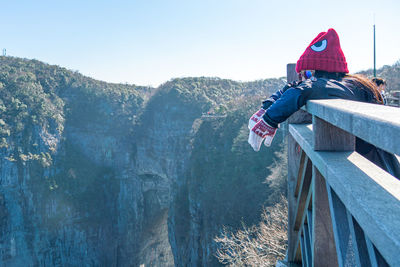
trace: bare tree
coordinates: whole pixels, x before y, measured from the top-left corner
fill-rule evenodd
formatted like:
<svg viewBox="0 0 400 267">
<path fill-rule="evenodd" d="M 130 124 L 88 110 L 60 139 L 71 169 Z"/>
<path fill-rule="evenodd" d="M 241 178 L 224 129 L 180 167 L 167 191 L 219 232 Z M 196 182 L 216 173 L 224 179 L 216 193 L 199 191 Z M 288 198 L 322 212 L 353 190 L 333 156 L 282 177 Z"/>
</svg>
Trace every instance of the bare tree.
<svg viewBox="0 0 400 267">
<path fill-rule="evenodd" d="M 221 236 L 214 239 L 220 245 L 220 249 L 217 251 L 216 256 L 221 263 L 233 266 L 275 266 L 276 261 L 284 258 L 287 245 L 287 218 L 288 206 L 287 201 L 282 195 L 281 201 L 272 207 L 265 209 L 262 214 L 262 220 L 258 226 L 247 227 L 243 224 L 243 228 L 235 233 L 231 233 L 225 228 Z"/>
</svg>

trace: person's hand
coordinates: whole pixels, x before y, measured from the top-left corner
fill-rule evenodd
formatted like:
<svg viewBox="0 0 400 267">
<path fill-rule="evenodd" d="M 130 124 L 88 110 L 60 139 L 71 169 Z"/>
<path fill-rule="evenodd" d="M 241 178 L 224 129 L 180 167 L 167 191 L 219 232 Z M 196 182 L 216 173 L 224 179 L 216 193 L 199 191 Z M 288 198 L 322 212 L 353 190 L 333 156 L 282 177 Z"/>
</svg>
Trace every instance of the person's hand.
<svg viewBox="0 0 400 267">
<path fill-rule="evenodd" d="M 262 117 L 264 114 L 266 110 L 262 108 L 260 109 L 250 117 L 248 125 L 248 129 L 251 130 L 255 125 Z"/>
<path fill-rule="evenodd" d="M 262 143 L 264 139 L 267 139 L 265 143 L 266 147 L 270 145 L 274 136 L 276 132 L 277 128 L 271 126 L 262 118 L 261 118 L 250 131 L 249 135 L 248 142 L 252 147 L 255 151 L 259 151 Z"/>
</svg>

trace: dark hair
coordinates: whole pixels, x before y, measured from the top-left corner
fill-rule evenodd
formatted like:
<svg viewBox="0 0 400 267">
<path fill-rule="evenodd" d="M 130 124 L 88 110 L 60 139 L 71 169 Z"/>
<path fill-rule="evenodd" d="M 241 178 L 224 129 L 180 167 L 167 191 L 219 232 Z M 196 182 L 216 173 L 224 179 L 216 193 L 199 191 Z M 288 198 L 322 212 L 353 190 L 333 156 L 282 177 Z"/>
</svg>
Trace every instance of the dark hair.
<svg viewBox="0 0 400 267">
<path fill-rule="evenodd" d="M 366 77 L 362 75 L 358 74 L 350 75 L 351 74 L 346 74 L 344 78 L 352 80 L 355 84 L 355 85 L 363 90 L 365 90 L 372 94 L 374 98 L 377 103 L 384 104 L 384 101 L 382 96 L 378 89 L 377 85 L 370 80 Z"/>
<path fill-rule="evenodd" d="M 346 74 L 347 73 L 334 72 L 330 72 L 318 70 L 315 70 L 315 75 L 313 75 L 317 78 L 335 79 L 338 80 L 342 79 Z"/>
<path fill-rule="evenodd" d="M 372 82 L 376 84 L 377 86 L 386 85 L 386 80 L 382 79 L 384 78 L 375 77 L 373 79 L 372 77 Z"/>
<path fill-rule="evenodd" d="M 343 73 L 333 72 L 329 72 L 317 70 L 315 72 L 315 77 L 318 78 L 323 78 L 340 80 L 345 79 L 349 80 L 357 87 L 368 92 L 373 96 L 374 100 L 378 103 L 384 104 L 384 101 L 377 87 L 377 84 L 373 82 L 366 77 L 362 75 L 358 74 L 354 74 L 354 75 Z"/>
</svg>

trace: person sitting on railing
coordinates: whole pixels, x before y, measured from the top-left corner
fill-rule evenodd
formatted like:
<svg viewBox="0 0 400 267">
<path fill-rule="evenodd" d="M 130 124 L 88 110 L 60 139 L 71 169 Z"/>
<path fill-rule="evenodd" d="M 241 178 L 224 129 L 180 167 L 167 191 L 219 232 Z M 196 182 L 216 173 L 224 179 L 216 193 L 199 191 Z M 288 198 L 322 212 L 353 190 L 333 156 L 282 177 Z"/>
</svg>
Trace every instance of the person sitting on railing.
<svg viewBox="0 0 400 267">
<path fill-rule="evenodd" d="M 270 145 L 279 124 L 287 119 L 287 118 L 306 104 L 307 100 L 316 99 L 344 99 L 379 104 L 384 104 L 382 96 L 375 84 L 365 77 L 360 75 L 349 75 L 347 64 L 344 54 L 341 48 L 338 35 L 334 29 L 329 29 L 328 31 L 319 33 L 317 37 L 313 39 L 297 62 L 296 67 L 296 71 L 299 75 L 300 81 L 287 84 L 284 88 L 278 91 L 263 102 L 261 109 L 252 116 L 249 121 L 249 126 L 250 132 L 248 141 L 255 151 L 259 150 L 262 142 L 264 141 L 266 146 Z M 393 175 L 400 178 L 400 164 L 394 156 L 358 138 L 356 140 L 356 151 Z"/>
</svg>

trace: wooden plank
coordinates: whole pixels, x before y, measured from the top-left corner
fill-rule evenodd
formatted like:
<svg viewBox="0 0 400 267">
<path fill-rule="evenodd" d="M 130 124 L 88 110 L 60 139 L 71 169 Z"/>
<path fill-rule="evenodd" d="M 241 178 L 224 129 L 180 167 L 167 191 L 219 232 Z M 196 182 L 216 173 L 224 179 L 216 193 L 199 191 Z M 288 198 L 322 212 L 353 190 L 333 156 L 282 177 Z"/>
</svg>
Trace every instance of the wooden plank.
<svg viewBox="0 0 400 267">
<path fill-rule="evenodd" d="M 386 261 L 376 248 L 374 245 L 375 256 L 376 254 L 377 262 L 379 267 L 389 267 L 388 263 Z M 400 266 L 400 261 L 399 259 L 396 266 Z"/>
<path fill-rule="evenodd" d="M 355 135 L 350 134 L 343 130 L 313 115 L 313 120 L 314 142 L 313 144 L 314 150 L 323 151 L 323 150 L 330 151 L 355 151 Z"/>
<path fill-rule="evenodd" d="M 333 230 L 335 239 L 336 250 L 338 259 L 339 266 L 357 266 L 356 254 L 357 254 L 354 250 L 353 245 L 354 241 L 350 233 L 348 218 L 346 208 L 337 196 L 335 192 L 331 188 L 327 183 L 327 189 L 330 208 L 332 219 Z"/>
<path fill-rule="evenodd" d="M 389 267 L 388 263 L 385 260 L 373 244 L 370 239 L 366 236 L 365 235 L 365 240 L 367 245 L 369 256 L 369 258 L 371 262 L 371 266 L 385 267 Z M 400 266 L 400 260 L 396 265 L 392 265 L 395 266 Z"/>
<path fill-rule="evenodd" d="M 323 177 L 316 167 L 313 167 L 313 207 L 312 212 L 313 210 L 313 242 L 312 246 L 313 266 L 338 266 L 338 262 L 336 253 L 334 237 L 332 226 L 332 222 L 330 213 L 328 197 L 326 189 L 325 179 Z"/>
<path fill-rule="evenodd" d="M 294 63 L 291 63 L 287 64 L 287 82 L 289 83 L 295 81 L 299 80 L 298 79 L 298 76 L 296 70 L 295 71 L 296 64 Z"/>
<path fill-rule="evenodd" d="M 345 208 L 335 196 L 331 189 L 317 168 L 314 167 L 313 173 L 315 186 L 314 199 L 313 203 L 315 216 L 314 225 L 315 230 L 314 238 L 316 245 L 315 250 L 316 254 L 313 260 L 314 266 L 320 266 L 323 264 L 322 259 L 329 261 L 330 266 L 352 266 L 351 261 L 347 262 L 347 260 L 352 258 L 347 256 L 355 253 L 349 253 L 347 249 L 350 235 L 347 228 L 348 224 L 347 221 L 343 221 L 343 214 L 345 214 Z M 327 122 L 313 115 L 313 146 L 314 150 L 336 151 L 354 151 L 355 147 L 355 137 Z"/>
<path fill-rule="evenodd" d="M 312 188 L 309 190 L 308 195 L 306 200 L 306 204 L 305 206 L 309 208 L 307 209 L 312 209 L 312 204 L 313 188 Z M 300 241 L 302 232 L 300 231 L 296 231 L 297 235 L 293 237 L 294 239 L 293 238 L 294 247 L 297 248 L 300 246 Z M 298 256 L 298 250 L 294 251 L 293 250 L 293 255 L 289 255 L 295 262 L 300 259 Z M 301 221 L 301 225 L 303 225 L 305 223 L 308 213 L 303 213 Z M 313 186 L 313 184 L 311 184 L 311 188 Z"/>
<path fill-rule="evenodd" d="M 293 258 L 294 260 L 290 263 L 300 263 L 301 265 L 302 259 L 301 247 L 300 242 L 299 242 L 296 248 L 294 257 Z"/>
<path fill-rule="evenodd" d="M 312 219 L 312 211 L 313 210 L 307 209 L 307 223 L 309 228 L 310 240 L 313 240 L 312 231 L 313 231 L 312 228 L 313 230 Z"/>
<path fill-rule="evenodd" d="M 307 212 L 306 208 L 305 210 L 306 204 L 306 200 L 310 189 L 312 176 L 312 165 L 311 161 L 307 158 L 305 162 L 305 168 L 303 168 L 303 171 L 301 177 L 300 193 L 298 198 L 297 199 L 297 200 L 294 219 L 295 220 L 293 225 L 294 229 L 294 230 L 298 230 L 301 226 L 301 221 L 304 212 Z"/>
<path fill-rule="evenodd" d="M 312 260 L 311 240 L 310 237 L 308 225 L 304 224 L 303 226 L 304 240 L 304 244 L 306 247 L 305 252 L 306 250 L 306 254 L 308 266 L 311 266 Z"/>
<path fill-rule="evenodd" d="M 300 109 L 291 115 L 287 120 L 289 124 L 298 124 L 311 123 L 312 121 L 312 115 L 307 112 L 307 111 Z"/>
<path fill-rule="evenodd" d="M 353 241 L 353 246 L 356 256 L 356 265 L 362 267 L 367 266 L 365 267 L 371 266 L 371 264 L 369 258 L 364 235 L 363 231 L 357 222 L 353 217 L 347 209 L 347 217 L 348 219 L 350 232 L 353 238 L 354 242 Z"/>
<path fill-rule="evenodd" d="M 297 182 L 297 175 L 298 177 L 297 171 L 300 165 L 300 156 L 296 149 L 298 145 L 292 136 L 288 135 L 288 183 L 288 191 L 287 195 L 288 201 L 288 256 L 289 254 L 288 261 L 295 261 L 292 257 L 293 254 L 294 256 L 295 242 L 294 238 L 296 238 L 298 233 L 294 230 L 293 223 L 294 221 L 296 204 L 297 202 L 294 196 L 295 187 Z"/>
<path fill-rule="evenodd" d="M 297 199 L 298 196 L 301 184 L 302 184 L 303 172 L 305 165 L 306 159 L 306 155 L 304 151 L 302 149 L 301 152 L 300 162 L 298 174 L 296 186 L 294 194 L 294 195 Z"/>
<path fill-rule="evenodd" d="M 294 196 L 295 189 L 297 184 L 297 179 L 299 175 L 300 163 L 302 152 L 301 148 L 298 144 L 293 138 L 292 136 L 288 135 L 288 186 L 291 188 L 288 188 L 292 191 L 290 192 L 291 196 Z"/>
<path fill-rule="evenodd" d="M 331 99 L 327 100 L 309 100 L 306 105 L 306 110 L 316 116 L 372 144 L 394 154 L 400 155 L 400 140 L 399 136 L 400 130 L 400 109 L 398 108 L 381 105 L 338 99 Z"/>
<path fill-rule="evenodd" d="M 297 237 L 298 232 L 293 229 L 294 215 L 297 202 L 294 195 L 296 188 L 301 155 L 298 144 L 294 140 L 289 134 L 288 141 L 288 208 L 288 251 L 288 261 L 294 261 L 294 258 L 291 257 L 295 255 L 296 241 L 293 239 Z M 311 122 L 311 115 L 306 112 L 307 111 L 302 110 L 297 112 L 290 117 L 285 123 L 296 123 Z M 287 64 L 287 81 L 290 82 L 297 80 L 298 76 L 295 70 L 296 64 Z"/>
<path fill-rule="evenodd" d="M 346 207 L 379 251 L 390 266 L 399 266 L 400 244 L 400 181 L 375 165 L 360 155 L 356 152 L 322 152 L 314 151 L 312 147 L 312 127 L 305 125 L 290 125 L 289 130 L 291 134 L 302 147 L 313 163 L 318 169 Z"/>
<path fill-rule="evenodd" d="M 302 266 L 307 266 L 305 267 L 311 266 L 308 264 L 308 260 L 307 258 L 305 242 L 304 237 L 305 236 L 301 235 L 300 240 L 301 253 L 302 261 Z"/>
<path fill-rule="evenodd" d="M 375 256 L 375 251 L 373 247 L 373 245 L 369 238 L 366 236 L 365 235 L 366 244 L 368 251 L 369 259 L 372 267 L 379 267 L 376 255 Z"/>
</svg>

